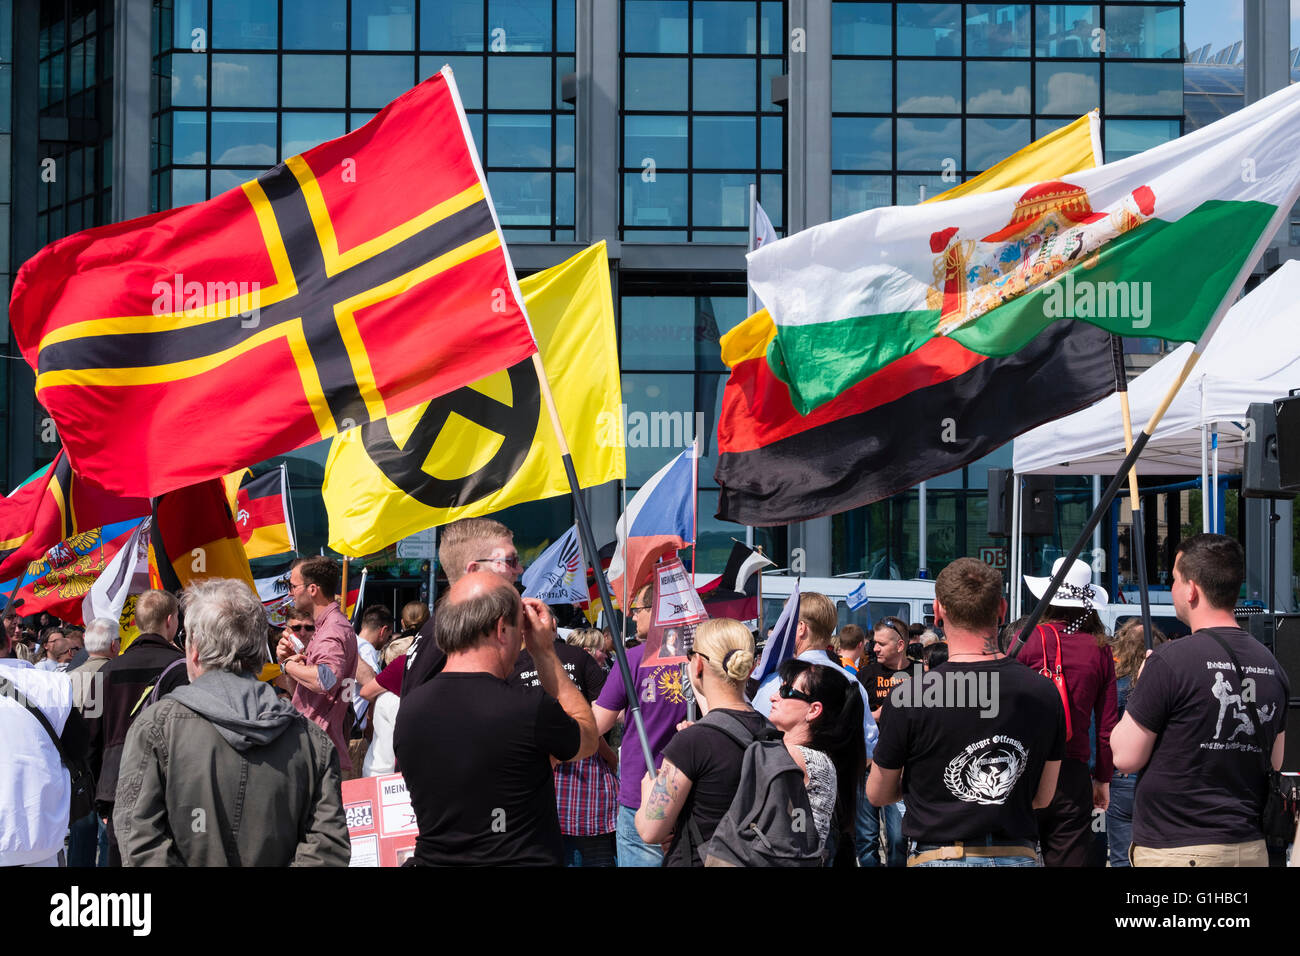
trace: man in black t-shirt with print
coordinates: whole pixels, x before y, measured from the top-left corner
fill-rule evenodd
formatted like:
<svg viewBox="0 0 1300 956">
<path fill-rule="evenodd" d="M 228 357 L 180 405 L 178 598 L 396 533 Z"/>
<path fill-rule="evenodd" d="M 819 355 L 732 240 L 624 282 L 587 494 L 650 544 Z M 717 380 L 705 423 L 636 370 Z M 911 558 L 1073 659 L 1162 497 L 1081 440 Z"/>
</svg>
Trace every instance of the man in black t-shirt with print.
<svg viewBox="0 0 1300 956">
<path fill-rule="evenodd" d="M 556 808 L 551 757 L 563 762 L 589 756 L 596 751 L 596 729 L 590 706 L 575 683 L 568 679 L 554 648 L 556 635 L 546 605 L 532 599 L 521 600 L 509 579 L 486 571 L 460 578 L 439 607 L 436 639 L 447 660 L 439 674 L 403 695 L 394 733 L 394 747 L 408 786 L 419 829 L 414 862 L 420 865 L 562 865 L 562 839 Z M 513 686 L 507 682 L 518 658 L 521 641 L 531 656 L 541 688 Z"/>
<path fill-rule="evenodd" d="M 1037 824 L 1033 811 L 1050 803 L 1064 750 L 1064 711 L 1053 683 L 998 652 L 997 630 L 1006 610 L 1000 573 L 974 558 L 960 558 L 948 565 L 936 580 L 935 613 L 944 622 L 950 651 L 949 661 L 896 687 L 884 705 L 872 771 L 866 785 L 870 804 L 881 807 L 907 796 L 903 832 L 914 843 L 908 866 L 1037 866 Z"/>
<path fill-rule="evenodd" d="M 1232 612 L 1245 575 L 1244 552 L 1236 541 L 1223 535 L 1199 534 L 1181 542 L 1175 557 L 1171 595 L 1178 618 L 1194 633 L 1159 647 L 1149 655 L 1129 695 L 1124 716 L 1112 733 L 1111 742 L 1116 769 L 1127 774 L 1142 771 L 1134 797 L 1131 860 L 1134 866 L 1268 866 L 1260 819 L 1268 787 L 1267 769 L 1281 767 L 1289 686 L 1287 676 L 1269 651 L 1238 626 Z"/>
</svg>

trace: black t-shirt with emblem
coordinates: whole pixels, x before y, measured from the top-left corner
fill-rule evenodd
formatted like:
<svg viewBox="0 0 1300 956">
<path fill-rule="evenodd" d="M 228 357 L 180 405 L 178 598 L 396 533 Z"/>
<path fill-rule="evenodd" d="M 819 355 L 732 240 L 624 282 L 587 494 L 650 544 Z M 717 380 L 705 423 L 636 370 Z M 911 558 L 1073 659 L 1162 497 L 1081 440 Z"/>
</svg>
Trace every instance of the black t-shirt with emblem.
<svg viewBox="0 0 1300 956">
<path fill-rule="evenodd" d="M 1157 734 L 1154 750 L 1138 780 L 1133 815 L 1133 844 L 1158 849 L 1209 844 L 1242 843 L 1262 839 L 1259 818 L 1267 790 L 1267 774 L 1273 743 L 1285 726 L 1289 688 L 1287 677 L 1272 654 L 1246 631 L 1236 628 L 1206 628 L 1155 649 L 1128 695 L 1126 711 L 1140 726 Z M 1252 707 L 1230 658 L 1212 634 L 1225 640 L 1253 685 L 1254 708 L 1264 725 L 1263 748 L 1257 737 Z"/>
<path fill-rule="evenodd" d="M 902 786 L 907 808 L 903 821 L 903 834 L 921 843 L 947 843 L 991 836 L 1004 841 L 1035 842 L 1039 836 L 1032 805 L 1045 762 L 1063 758 L 1065 740 L 1064 713 L 1054 684 L 1009 657 L 990 661 L 946 663 L 909 682 L 899 693 L 900 702 L 886 698 L 873 760 L 880 769 L 903 769 Z"/>
</svg>

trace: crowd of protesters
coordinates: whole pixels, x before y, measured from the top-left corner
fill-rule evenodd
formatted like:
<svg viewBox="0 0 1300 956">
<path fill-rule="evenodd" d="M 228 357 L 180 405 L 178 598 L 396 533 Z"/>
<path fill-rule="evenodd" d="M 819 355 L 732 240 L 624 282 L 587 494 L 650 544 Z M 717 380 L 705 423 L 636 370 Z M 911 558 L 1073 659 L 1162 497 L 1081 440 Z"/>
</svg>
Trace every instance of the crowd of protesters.
<svg viewBox="0 0 1300 956">
<path fill-rule="evenodd" d="M 361 609 L 355 630 L 338 603 L 339 567 L 328 557 L 301 558 L 290 570 L 288 623 L 270 629 L 260 600 L 237 581 L 204 580 L 177 596 L 158 590 L 139 595 L 130 642 L 105 618 L 75 629 L 55 620 L 5 613 L 0 648 L 0 791 L 16 797 L 0 808 L 0 865 L 346 865 L 351 855 L 340 784 L 351 777 L 403 772 L 420 832 L 410 865 L 692 866 L 721 865 L 931 866 L 1267 865 L 1259 819 L 1271 769 L 1281 765 L 1289 685 L 1273 654 L 1238 627 L 1231 612 L 1245 572 L 1240 545 L 1221 535 L 1199 535 L 1181 543 L 1174 564 L 1173 604 L 1193 633 L 1173 642 L 1154 632 L 1152 653 L 1136 620 L 1108 636 L 1096 611 L 1108 598 L 1078 561 L 1033 631 L 1008 624 L 1001 574 L 973 558 L 956 559 L 936 578 L 934 626 L 881 617 L 869 632 L 839 622 L 831 598 L 802 594 L 792 657 L 758 683 L 759 635 L 728 618 L 701 623 L 682 663 L 641 664 L 651 623 L 651 590 L 642 588 L 628 606 L 630 685 L 619 669 L 610 632 L 582 626 L 568 612 L 519 596 L 520 561 L 509 528 L 490 519 L 469 519 L 445 528 L 439 553 L 451 587 L 434 610 L 414 601 L 396 618 L 382 605 Z M 1049 586 L 1046 576 L 1024 582 L 1037 597 Z M 774 813 L 768 792 L 783 793 L 784 809 Z M 633 702 L 654 764 L 648 767 Z"/>
</svg>

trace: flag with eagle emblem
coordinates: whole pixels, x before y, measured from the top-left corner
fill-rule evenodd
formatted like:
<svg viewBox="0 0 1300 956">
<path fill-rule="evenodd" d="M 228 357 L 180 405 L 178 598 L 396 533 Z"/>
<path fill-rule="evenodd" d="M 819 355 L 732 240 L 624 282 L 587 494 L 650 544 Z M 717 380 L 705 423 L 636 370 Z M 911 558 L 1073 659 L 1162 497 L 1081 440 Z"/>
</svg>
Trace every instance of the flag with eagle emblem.
<svg viewBox="0 0 1300 956">
<path fill-rule="evenodd" d="M 584 571 L 587 565 L 582 552 L 576 524 L 543 552 L 539 557 L 523 574 L 524 596 L 536 598 L 548 604 L 584 603 L 589 598 Z"/>
</svg>

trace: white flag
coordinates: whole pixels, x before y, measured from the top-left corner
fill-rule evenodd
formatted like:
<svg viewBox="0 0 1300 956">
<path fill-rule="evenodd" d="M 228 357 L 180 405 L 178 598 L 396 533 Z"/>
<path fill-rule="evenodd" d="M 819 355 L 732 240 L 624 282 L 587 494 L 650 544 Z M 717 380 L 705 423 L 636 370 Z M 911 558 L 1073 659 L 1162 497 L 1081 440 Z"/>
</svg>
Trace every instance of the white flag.
<svg viewBox="0 0 1300 956">
<path fill-rule="evenodd" d="M 95 581 L 83 600 L 83 620 L 88 623 L 97 618 L 106 618 L 118 621 L 122 650 L 139 632 L 134 621 L 134 601 L 128 600 L 151 588 L 148 570 L 148 549 L 152 519 L 145 518 L 115 555 Z"/>
<path fill-rule="evenodd" d="M 548 604 L 563 604 L 586 602 L 589 598 L 584 570 L 585 564 L 576 526 L 574 526 L 543 552 L 523 574 L 521 580 L 525 588 L 524 596 L 538 599 Z"/>
<path fill-rule="evenodd" d="M 769 217 L 756 199 L 752 205 L 753 238 L 750 253 L 778 239 Z M 749 288 L 748 314 L 753 314 L 764 306 L 753 287 Z"/>
</svg>

